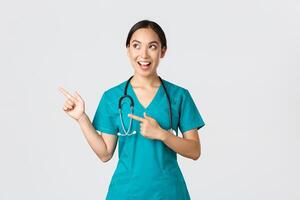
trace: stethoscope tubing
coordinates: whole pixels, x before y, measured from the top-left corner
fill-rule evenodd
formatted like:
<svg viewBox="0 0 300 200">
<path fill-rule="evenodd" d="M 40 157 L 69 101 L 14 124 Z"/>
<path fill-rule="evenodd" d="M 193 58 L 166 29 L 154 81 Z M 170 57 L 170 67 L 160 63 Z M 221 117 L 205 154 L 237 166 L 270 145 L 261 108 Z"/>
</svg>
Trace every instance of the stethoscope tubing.
<svg viewBox="0 0 300 200">
<path fill-rule="evenodd" d="M 120 136 L 128 136 L 136 134 L 136 131 L 133 131 L 135 132 L 129 134 L 130 131 L 132 126 L 132 118 L 130 118 L 129 126 L 127 130 L 125 129 L 124 122 L 122 116 L 122 106 L 121 104 L 123 99 L 125 98 L 129 98 L 130 100 L 130 106 L 131 114 L 133 114 L 134 107 L 134 103 L 133 98 L 129 95 L 127 93 L 128 86 L 130 81 L 133 77 L 132 75 L 127 81 L 124 90 L 124 94 L 119 100 L 118 107 L 119 115 L 121 123 L 122 128 L 124 132 L 124 134 L 120 133 L 117 134 Z M 173 128 L 172 123 L 172 109 L 169 95 L 163 82 L 163 81 L 160 76 L 158 76 L 160 80 L 166 95 L 169 107 L 169 112 L 170 130 L 174 129 Z"/>
</svg>

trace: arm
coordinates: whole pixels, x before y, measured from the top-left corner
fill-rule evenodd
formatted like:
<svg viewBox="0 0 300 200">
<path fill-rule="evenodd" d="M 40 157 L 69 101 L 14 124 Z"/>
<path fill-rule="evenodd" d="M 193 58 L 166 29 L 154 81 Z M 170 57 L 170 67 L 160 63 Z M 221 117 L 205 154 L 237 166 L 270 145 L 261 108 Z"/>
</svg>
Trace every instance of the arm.
<svg viewBox="0 0 300 200">
<path fill-rule="evenodd" d="M 143 136 L 148 138 L 153 139 L 159 140 L 163 142 L 170 148 L 174 151 L 185 157 L 190 158 L 194 160 L 196 160 L 200 157 L 201 151 L 200 141 L 197 129 L 192 129 L 183 133 L 183 138 L 178 137 L 160 127 L 160 126 L 155 119 L 149 116 L 145 113 L 144 114 L 144 118 L 132 114 L 128 114 L 128 116 L 136 120 L 141 122 L 140 125 L 141 126 L 140 131 Z"/>
<path fill-rule="evenodd" d="M 75 96 L 72 95 L 63 88 L 59 86 L 59 89 L 64 95 L 67 99 L 64 105 L 63 109 L 67 114 L 78 122 L 83 132 L 86 139 L 93 150 L 100 159 L 101 161 L 106 162 L 112 158 L 116 145 L 117 137 L 112 135 L 106 134 L 98 134 L 85 112 L 85 102 L 76 90 Z"/>
<path fill-rule="evenodd" d="M 110 160 L 112 157 L 114 153 L 117 141 L 117 137 L 113 135 L 107 134 L 98 134 L 96 130 L 93 126 L 88 116 L 84 113 L 80 118 L 78 122 L 82 131 L 83 132 L 85 137 L 92 149 L 100 159 L 102 162 L 106 162 Z"/>
<path fill-rule="evenodd" d="M 197 129 L 193 129 L 185 132 L 184 134 L 183 132 L 183 138 L 178 137 L 174 135 L 170 132 L 166 130 L 162 129 L 161 130 L 161 136 L 160 140 L 163 142 L 170 148 L 174 151 L 185 157 L 190 158 L 194 160 L 196 160 L 200 157 L 201 153 L 201 148 L 200 141 Z"/>
</svg>

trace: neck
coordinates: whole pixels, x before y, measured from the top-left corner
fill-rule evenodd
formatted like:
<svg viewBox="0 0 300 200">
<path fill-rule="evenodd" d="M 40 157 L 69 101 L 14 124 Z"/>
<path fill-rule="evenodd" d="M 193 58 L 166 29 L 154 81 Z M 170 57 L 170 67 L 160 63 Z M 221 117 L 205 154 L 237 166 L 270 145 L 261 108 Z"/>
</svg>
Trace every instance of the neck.
<svg viewBox="0 0 300 200">
<path fill-rule="evenodd" d="M 155 74 L 148 76 L 141 76 L 137 74 L 134 74 L 134 75 L 131 80 L 131 84 L 135 87 L 158 87 L 160 85 L 160 81 L 158 76 L 155 72 Z"/>
</svg>

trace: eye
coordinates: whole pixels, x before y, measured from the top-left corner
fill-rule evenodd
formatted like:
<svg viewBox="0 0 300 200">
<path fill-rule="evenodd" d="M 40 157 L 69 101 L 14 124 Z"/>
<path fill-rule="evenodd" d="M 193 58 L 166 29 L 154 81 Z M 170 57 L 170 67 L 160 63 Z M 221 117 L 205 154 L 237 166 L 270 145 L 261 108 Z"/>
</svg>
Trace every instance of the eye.
<svg viewBox="0 0 300 200">
<path fill-rule="evenodd" d="M 152 45 L 148 46 L 151 47 L 149 48 L 154 50 L 158 47 L 156 45 Z"/>
<path fill-rule="evenodd" d="M 132 45 L 134 47 L 132 48 L 139 49 L 140 47 L 140 45 L 136 43 Z"/>
</svg>

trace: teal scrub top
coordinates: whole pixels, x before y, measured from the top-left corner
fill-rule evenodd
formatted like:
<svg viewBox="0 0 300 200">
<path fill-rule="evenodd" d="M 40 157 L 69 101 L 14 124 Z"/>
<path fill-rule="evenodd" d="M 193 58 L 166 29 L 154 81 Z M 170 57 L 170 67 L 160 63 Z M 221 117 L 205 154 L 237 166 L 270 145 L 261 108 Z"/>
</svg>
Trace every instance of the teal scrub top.
<svg viewBox="0 0 300 200">
<path fill-rule="evenodd" d="M 108 189 L 106 200 L 127 200 L 131 199 L 160 200 L 190 200 L 190 196 L 185 181 L 178 164 L 177 159 L 177 153 L 171 149 L 161 141 L 147 138 L 141 135 L 139 121 L 133 120 L 131 129 L 129 133 L 135 130 L 137 133 L 130 136 L 118 136 L 118 132 L 124 134 L 121 124 L 118 108 L 119 98 L 124 95 L 125 81 L 105 91 L 102 96 L 93 119 L 92 123 L 95 129 L 106 134 L 112 134 L 118 137 L 118 151 L 119 159 Z M 203 120 L 188 90 L 163 79 L 163 81 L 171 100 L 173 128 L 178 136 L 178 129 L 183 133 L 194 128 L 199 129 L 205 125 Z M 133 114 L 142 117 L 144 112 L 156 120 L 162 128 L 166 130 L 170 129 L 168 101 L 162 85 L 162 83 L 158 89 L 154 97 L 150 103 L 146 108 L 140 103 L 133 89 L 131 83 L 128 83 L 127 94 L 133 98 L 134 102 L 134 107 Z M 128 128 L 130 119 L 127 115 L 130 111 L 130 102 L 128 98 L 122 100 L 122 115 L 126 131 Z"/>
</svg>

